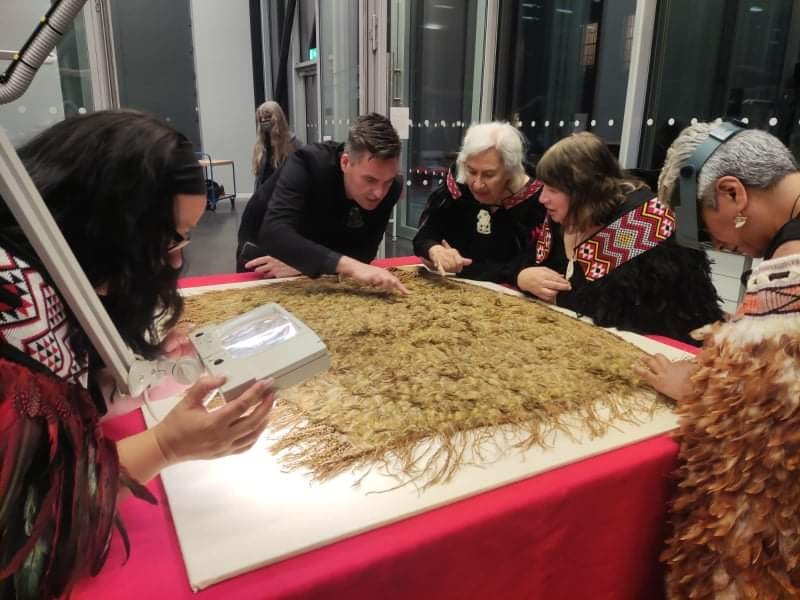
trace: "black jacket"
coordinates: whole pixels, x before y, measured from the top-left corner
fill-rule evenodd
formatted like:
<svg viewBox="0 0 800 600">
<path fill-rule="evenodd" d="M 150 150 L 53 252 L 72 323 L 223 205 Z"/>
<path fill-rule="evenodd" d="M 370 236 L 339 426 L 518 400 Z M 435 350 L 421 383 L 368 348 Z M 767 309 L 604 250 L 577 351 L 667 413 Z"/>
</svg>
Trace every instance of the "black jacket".
<svg viewBox="0 0 800 600">
<path fill-rule="evenodd" d="M 475 199 L 466 185 L 455 183 L 453 169 L 448 173 L 450 188 L 446 182 L 431 193 L 420 219 L 420 227 L 413 241 L 415 255 L 428 259 L 429 248 L 445 240 L 464 257 L 472 259 L 473 263 L 462 270 L 460 277 L 504 283 L 515 283 L 514 258 L 523 252 L 542 223 L 546 212 L 539 200 L 541 186 L 537 185 L 523 193 L 524 199 L 511 208 L 497 208 L 491 211 Z M 483 210 L 490 214 L 487 233 L 478 232 L 479 213 Z M 528 174 L 534 179 L 532 171 Z"/>
<path fill-rule="evenodd" d="M 573 289 L 558 293 L 555 304 L 591 318 L 597 326 L 611 327 L 643 334 L 656 334 L 697 345 L 689 334 L 695 329 L 723 318 L 718 296 L 710 275 L 710 262 L 705 252 L 678 245 L 674 236 L 621 265 L 603 277 L 593 281 L 587 280 L 582 269 L 576 264 L 570 282 Z M 536 263 L 535 247 L 531 248 L 524 263 L 519 268 L 538 266 L 547 267 L 564 275 L 569 263 L 564 249 L 561 226 L 551 221 L 552 242 L 549 254 L 540 264 Z M 609 219 L 608 224 L 655 196 L 648 188 L 631 192 L 625 201 Z"/>
<path fill-rule="evenodd" d="M 401 177 L 396 178 L 383 201 L 372 211 L 365 210 L 346 197 L 340 161 L 343 145 L 332 142 L 307 144 L 292 154 L 275 173 L 254 193 L 243 214 L 239 230 L 237 258 L 245 242 L 250 242 L 260 247 L 265 255 L 270 255 L 310 276 L 334 272 L 342 254 L 364 262 L 370 262 L 375 256 L 393 209 L 402 192 Z"/>
</svg>

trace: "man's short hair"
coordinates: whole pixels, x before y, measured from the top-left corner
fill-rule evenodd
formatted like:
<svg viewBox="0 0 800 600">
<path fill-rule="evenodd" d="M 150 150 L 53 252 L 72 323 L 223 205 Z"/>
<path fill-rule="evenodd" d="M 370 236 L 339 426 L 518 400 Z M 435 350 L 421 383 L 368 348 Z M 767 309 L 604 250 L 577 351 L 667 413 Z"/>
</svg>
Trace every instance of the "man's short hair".
<svg viewBox="0 0 800 600">
<path fill-rule="evenodd" d="M 401 153 L 401 145 L 399 136 L 388 118 L 375 112 L 359 116 L 349 130 L 348 137 L 344 150 L 357 162 L 364 153 L 368 153 L 371 157 L 384 160 L 398 158 Z"/>
</svg>

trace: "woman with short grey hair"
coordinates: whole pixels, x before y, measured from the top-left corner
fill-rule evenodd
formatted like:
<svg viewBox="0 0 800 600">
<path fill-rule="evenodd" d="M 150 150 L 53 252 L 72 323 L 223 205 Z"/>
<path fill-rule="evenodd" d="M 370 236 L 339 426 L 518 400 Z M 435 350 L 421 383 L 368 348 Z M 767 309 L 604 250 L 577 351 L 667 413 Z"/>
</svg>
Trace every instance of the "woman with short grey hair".
<svg viewBox="0 0 800 600">
<path fill-rule="evenodd" d="M 770 258 L 800 252 L 800 175 L 796 161 L 790 151 L 775 137 L 767 132 L 758 130 L 744 130 L 736 134 L 720 146 L 708 159 L 697 176 L 697 198 L 689 200 L 698 202 L 703 220 L 716 248 L 756 257 Z M 718 125 L 714 123 L 698 123 L 683 130 L 670 147 L 659 180 L 659 197 L 668 203 L 677 185 L 681 168 L 698 147 Z"/>
<path fill-rule="evenodd" d="M 525 165 L 525 141 L 521 133 L 509 123 L 493 122 L 473 125 L 467 131 L 455 164 L 447 173 L 445 182 L 430 195 L 420 220 L 420 228 L 414 239 L 414 252 L 442 273 L 456 273 L 465 278 L 512 283 L 514 267 L 510 264 L 525 248 L 543 222 L 545 212 L 538 200 L 541 183 L 535 179 L 532 168 Z"/>
<path fill-rule="evenodd" d="M 703 330 L 703 349 L 694 359 L 674 362 L 659 354 L 646 358 L 638 373 L 659 392 L 675 400 L 678 426 L 675 438 L 679 445 L 678 483 L 669 516 L 670 528 L 661 557 L 666 566 L 666 597 L 670 599 L 697 598 L 800 598 L 797 562 L 800 519 L 797 507 L 797 434 L 800 424 L 797 402 L 800 391 L 800 177 L 794 157 L 778 139 L 765 131 L 737 130 L 729 125 L 712 134 L 718 124 L 698 123 L 684 130 L 670 147 L 659 182 L 660 198 L 671 199 L 682 173 L 690 185 L 680 189 L 682 203 L 699 203 L 701 215 L 716 247 L 766 259 L 749 274 L 746 294 L 734 317 Z M 688 177 L 696 177 L 695 198 L 686 192 L 695 182 Z M 704 145 L 710 137 L 720 143 Z"/>
</svg>

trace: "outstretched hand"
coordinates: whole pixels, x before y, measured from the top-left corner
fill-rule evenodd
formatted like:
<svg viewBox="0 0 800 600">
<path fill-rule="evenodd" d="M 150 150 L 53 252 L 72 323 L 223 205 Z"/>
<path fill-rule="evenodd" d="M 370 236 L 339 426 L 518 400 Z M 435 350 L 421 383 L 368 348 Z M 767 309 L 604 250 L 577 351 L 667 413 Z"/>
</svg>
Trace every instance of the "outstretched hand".
<svg viewBox="0 0 800 600">
<path fill-rule="evenodd" d="M 678 402 L 687 398 L 694 392 L 690 377 L 697 371 L 698 366 L 694 360 L 688 359 L 676 361 L 671 361 L 665 356 L 661 354 L 655 354 L 644 358 L 641 364 L 633 368 L 635 372 L 658 392 Z"/>
<path fill-rule="evenodd" d="M 337 272 L 342 275 L 348 277 L 361 284 L 377 287 L 388 292 L 395 292 L 405 295 L 410 292 L 402 283 L 399 279 L 387 270 L 376 266 L 364 263 L 346 256 L 342 256 L 337 267 Z"/>
<path fill-rule="evenodd" d="M 277 278 L 297 276 L 301 274 L 298 270 L 277 259 L 270 256 L 262 256 L 250 260 L 244 264 L 245 269 L 252 270 L 263 275 L 266 278 Z"/>
<path fill-rule="evenodd" d="M 521 271 L 517 277 L 517 287 L 521 290 L 526 291 L 547 302 L 554 302 L 558 292 L 572 290 L 571 285 L 567 279 L 559 273 L 546 267 L 529 267 Z"/>
<path fill-rule="evenodd" d="M 217 410 L 209 412 L 204 405 L 204 400 L 225 381 L 222 377 L 204 376 L 187 391 L 184 398 L 153 428 L 153 433 L 164 457 L 170 464 L 192 459 L 210 459 L 243 452 L 252 447 L 267 425 L 270 411 L 276 397 L 271 388 L 274 383 L 272 379 L 256 382 L 240 395 Z"/>
<path fill-rule="evenodd" d="M 463 257 L 457 249 L 451 247 L 446 240 L 442 240 L 442 244 L 437 244 L 431 247 L 428 251 L 428 257 L 433 266 L 442 275 L 449 273 L 459 273 L 467 266 L 472 264 L 472 259 Z"/>
</svg>

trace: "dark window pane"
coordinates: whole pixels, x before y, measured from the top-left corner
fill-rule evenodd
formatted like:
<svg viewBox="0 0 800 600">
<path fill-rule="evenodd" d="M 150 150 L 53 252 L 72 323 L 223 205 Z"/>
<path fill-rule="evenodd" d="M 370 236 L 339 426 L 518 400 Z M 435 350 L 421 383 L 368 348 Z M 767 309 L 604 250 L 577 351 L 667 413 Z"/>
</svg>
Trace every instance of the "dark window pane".
<svg viewBox="0 0 800 600">
<path fill-rule="evenodd" d="M 789 145 L 798 157 L 798 119 L 797 98 L 799 85 L 797 31 L 798 10 L 792 11 L 793 0 L 750 0 L 746 1 L 704 0 L 672 0 L 659 3 L 639 166 L 658 170 L 664 162 L 666 150 L 681 130 L 694 120 L 707 121 L 720 117 L 744 119 L 750 126 L 770 131 Z M 793 27 L 796 35 L 790 36 Z"/>
<path fill-rule="evenodd" d="M 568 2 L 561 0 L 502 0 L 501 5 L 496 81 L 495 118 L 508 120 L 519 125 L 530 142 L 530 152 L 534 160 L 555 141 L 575 131 L 591 130 L 602 138 L 615 152 L 619 149 L 632 44 L 635 0 L 588 0 Z"/>
</svg>

